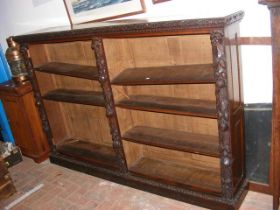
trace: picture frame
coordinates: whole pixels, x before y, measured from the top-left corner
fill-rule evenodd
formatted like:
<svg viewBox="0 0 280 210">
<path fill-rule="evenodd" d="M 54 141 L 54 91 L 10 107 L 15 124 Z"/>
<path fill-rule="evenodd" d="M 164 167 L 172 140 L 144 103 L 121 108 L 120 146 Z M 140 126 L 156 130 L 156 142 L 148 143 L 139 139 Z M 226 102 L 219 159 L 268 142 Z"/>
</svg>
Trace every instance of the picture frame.
<svg viewBox="0 0 280 210">
<path fill-rule="evenodd" d="M 169 0 L 152 0 L 153 2 L 153 4 L 162 3 L 162 2 L 171 1 Z"/>
<path fill-rule="evenodd" d="M 144 13 L 146 8 L 145 7 L 144 0 L 64 0 L 64 2 L 67 12 L 71 25 L 73 25 L 88 22 L 94 22 L 107 20 L 142 13 Z"/>
</svg>

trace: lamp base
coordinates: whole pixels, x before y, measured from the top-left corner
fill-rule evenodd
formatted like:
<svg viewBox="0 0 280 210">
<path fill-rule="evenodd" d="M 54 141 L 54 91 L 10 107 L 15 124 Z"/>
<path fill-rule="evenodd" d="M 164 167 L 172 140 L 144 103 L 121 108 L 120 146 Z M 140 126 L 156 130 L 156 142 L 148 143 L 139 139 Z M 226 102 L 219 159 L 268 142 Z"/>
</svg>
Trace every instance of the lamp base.
<svg viewBox="0 0 280 210">
<path fill-rule="evenodd" d="M 28 76 L 26 75 L 21 75 L 19 76 L 12 76 L 13 81 L 17 83 L 21 83 L 27 81 L 28 80 Z"/>
</svg>

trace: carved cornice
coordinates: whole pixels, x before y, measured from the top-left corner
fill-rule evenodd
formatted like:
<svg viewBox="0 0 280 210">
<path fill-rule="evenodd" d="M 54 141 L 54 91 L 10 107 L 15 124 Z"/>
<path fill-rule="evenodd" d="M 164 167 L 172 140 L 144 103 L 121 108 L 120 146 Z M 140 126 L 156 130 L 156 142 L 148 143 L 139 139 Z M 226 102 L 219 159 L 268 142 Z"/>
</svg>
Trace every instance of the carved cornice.
<svg viewBox="0 0 280 210">
<path fill-rule="evenodd" d="M 119 165 L 120 163 L 120 170 L 125 173 L 127 172 L 125 157 L 122 145 L 120 132 L 116 114 L 115 107 L 113 99 L 112 91 L 109 79 L 108 72 L 107 64 L 104 51 L 102 39 L 100 38 L 94 38 L 92 41 L 92 47 L 96 57 L 96 61 L 99 77 L 99 81 L 103 90 L 103 93 L 105 101 L 106 114 L 109 121 L 110 126 L 110 130 L 112 137 L 113 143 L 113 147 L 116 153 L 118 160 Z"/>
<path fill-rule="evenodd" d="M 150 35 L 153 33 L 157 34 L 162 33 L 168 33 L 172 34 L 177 33 L 182 33 L 187 30 L 199 29 L 203 29 L 210 32 L 211 29 L 222 28 L 227 25 L 232 24 L 236 22 L 241 20 L 244 15 L 244 12 L 240 11 L 234 14 L 221 18 L 214 18 L 194 19 L 176 20 L 172 21 L 150 22 L 136 23 L 122 24 L 118 25 L 117 23 L 113 25 L 100 27 L 94 27 L 94 23 L 91 27 L 86 28 L 76 29 L 61 31 L 40 33 L 27 35 L 17 36 L 13 37 L 14 40 L 20 43 L 36 43 L 52 41 L 79 40 L 83 40 L 87 39 L 89 40 L 93 37 L 112 36 L 116 36 L 120 35 L 125 36 L 145 36 L 145 34 L 150 33 Z"/>
<path fill-rule="evenodd" d="M 225 53 L 224 44 L 224 35 L 223 31 L 213 31 L 211 34 L 211 40 L 213 52 L 213 60 L 215 72 L 216 88 L 216 101 L 218 120 L 220 149 L 221 171 L 221 175 L 222 193 L 225 199 L 233 199 L 233 188 L 232 165 L 233 161 L 231 151 L 230 129 L 229 114 L 229 104 L 227 86 L 227 74 Z"/>
</svg>

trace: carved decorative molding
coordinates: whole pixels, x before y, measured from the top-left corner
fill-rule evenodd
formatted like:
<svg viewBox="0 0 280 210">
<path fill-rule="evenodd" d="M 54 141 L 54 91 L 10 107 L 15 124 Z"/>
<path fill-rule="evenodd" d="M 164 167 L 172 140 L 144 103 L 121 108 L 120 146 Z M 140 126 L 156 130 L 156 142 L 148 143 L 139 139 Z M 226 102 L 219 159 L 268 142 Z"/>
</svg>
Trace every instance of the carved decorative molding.
<svg viewBox="0 0 280 210">
<path fill-rule="evenodd" d="M 187 30 L 199 29 L 203 28 L 208 31 L 212 30 L 216 28 L 222 28 L 233 23 L 241 20 L 245 13 L 241 11 L 228 16 L 221 18 L 215 18 L 193 19 L 180 20 L 170 21 L 148 22 L 144 20 L 142 23 L 136 22 L 131 21 L 131 24 L 128 20 L 127 24 L 118 24 L 118 21 L 114 24 L 95 27 L 97 26 L 93 24 L 88 24 L 83 28 L 75 29 L 56 32 L 48 32 L 28 35 L 16 36 L 12 38 L 19 43 L 36 43 L 50 41 L 80 40 L 90 39 L 94 36 L 115 36 L 127 34 L 127 36 L 141 36 L 141 34 L 149 33 L 151 34 L 168 33 L 172 34 L 182 32 L 182 33 Z"/>
<path fill-rule="evenodd" d="M 227 74 L 225 53 L 224 44 L 224 35 L 223 31 L 213 31 L 210 36 L 212 45 L 213 55 L 213 60 L 215 72 L 216 88 L 216 97 L 217 109 L 219 132 L 219 136 L 221 160 L 221 175 L 222 193 L 225 199 L 229 199 L 233 198 L 233 191 L 232 168 L 232 163 L 233 163 L 231 151 L 230 133 L 229 110 L 229 104 L 227 86 Z"/>
<path fill-rule="evenodd" d="M 26 44 L 21 44 L 20 46 L 20 50 L 23 56 L 24 60 L 27 70 L 29 79 L 32 85 L 33 89 L 34 96 L 35 100 L 35 104 L 39 112 L 40 117 L 42 124 L 43 129 L 47 137 L 48 141 L 49 144 L 52 150 L 55 150 L 55 147 L 52 142 L 52 138 L 53 138 L 50 127 L 47 117 L 42 101 L 39 89 L 37 82 L 36 75 L 35 75 L 33 66 L 32 61 L 29 55 L 28 49 L 28 45 Z"/>
<path fill-rule="evenodd" d="M 102 39 L 100 38 L 94 38 L 92 42 L 92 49 L 93 49 L 95 53 L 97 66 L 99 77 L 99 81 L 102 87 L 105 102 L 106 112 L 107 117 L 109 121 L 110 126 L 110 130 L 112 137 L 113 143 L 113 147 L 116 153 L 118 159 L 118 163 L 120 163 L 120 170 L 123 172 L 127 172 L 127 168 L 125 158 L 124 152 L 122 148 L 121 136 L 117 119 L 114 103 L 111 86 L 110 84 L 107 65 Z"/>
</svg>

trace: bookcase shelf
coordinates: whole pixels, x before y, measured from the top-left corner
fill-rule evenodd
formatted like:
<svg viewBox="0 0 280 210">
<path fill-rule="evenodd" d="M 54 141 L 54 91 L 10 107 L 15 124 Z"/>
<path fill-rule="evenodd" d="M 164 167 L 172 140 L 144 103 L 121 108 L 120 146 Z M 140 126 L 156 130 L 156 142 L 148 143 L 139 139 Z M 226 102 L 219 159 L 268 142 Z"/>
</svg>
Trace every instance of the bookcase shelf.
<svg viewBox="0 0 280 210">
<path fill-rule="evenodd" d="M 65 63 L 57 62 L 51 62 L 42 65 L 36 68 L 37 71 L 41 71 L 42 72 L 55 74 L 69 76 L 73 77 L 89 79 L 94 80 L 98 80 L 98 75 L 96 67 L 90 66 L 81 65 Z"/>
<path fill-rule="evenodd" d="M 216 105 L 215 101 L 211 101 L 196 99 L 186 99 L 171 97 L 152 96 L 146 95 L 134 95 L 128 97 L 130 98 L 125 98 L 117 102 L 116 105 L 123 108 L 141 110 L 166 113 L 183 115 L 196 116 L 212 118 L 217 118 L 216 109 Z"/>
<path fill-rule="evenodd" d="M 168 66 L 155 67 L 133 68 L 125 69 L 122 73 L 117 76 L 112 80 L 112 84 L 117 85 L 142 85 L 165 84 L 176 84 L 209 83 L 215 83 L 213 64 L 198 64 L 196 65 L 190 65 Z"/>
<path fill-rule="evenodd" d="M 144 126 L 137 126 L 130 129 L 121 136 L 124 140 L 138 143 L 176 150 L 190 152 L 198 154 L 202 154 L 211 156 L 215 157 L 219 157 L 218 141 L 218 137 L 216 136 L 188 133 L 190 132 L 177 131 L 166 129 L 156 128 Z"/>
<path fill-rule="evenodd" d="M 102 92 L 92 91 L 77 90 L 63 89 L 55 89 L 57 90 L 50 91 L 46 93 L 43 97 L 44 99 L 62 102 L 74 103 L 79 104 L 90 105 L 99 106 L 103 106 L 105 105 L 104 98 Z"/>
</svg>

